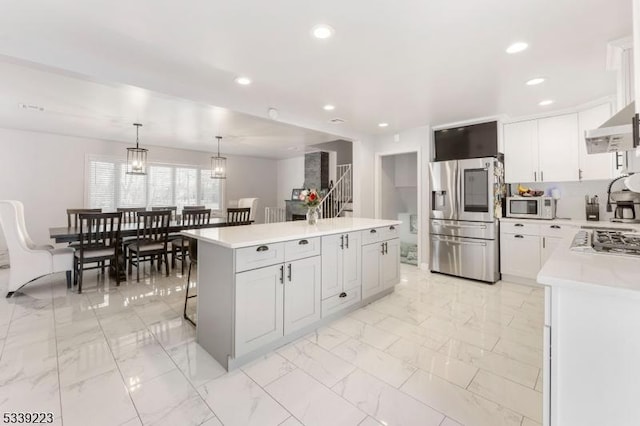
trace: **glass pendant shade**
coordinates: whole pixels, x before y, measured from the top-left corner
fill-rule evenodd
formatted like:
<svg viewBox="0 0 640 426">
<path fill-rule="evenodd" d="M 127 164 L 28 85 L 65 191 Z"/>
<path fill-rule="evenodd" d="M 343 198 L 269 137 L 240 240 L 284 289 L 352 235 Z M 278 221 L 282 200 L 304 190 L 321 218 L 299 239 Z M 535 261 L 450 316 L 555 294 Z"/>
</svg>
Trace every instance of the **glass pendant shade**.
<svg viewBox="0 0 640 426">
<path fill-rule="evenodd" d="M 218 141 L 218 149 L 217 156 L 211 156 L 211 179 L 226 179 L 226 157 L 220 156 L 220 150 L 219 148 L 222 137 L 218 136 L 216 138 Z"/>
<path fill-rule="evenodd" d="M 139 148 L 139 141 L 138 134 L 139 128 L 143 125 L 138 123 L 134 123 L 134 126 L 136 126 L 136 148 L 127 148 L 127 163 L 126 174 L 135 175 L 146 175 L 147 157 L 148 149 Z"/>
</svg>

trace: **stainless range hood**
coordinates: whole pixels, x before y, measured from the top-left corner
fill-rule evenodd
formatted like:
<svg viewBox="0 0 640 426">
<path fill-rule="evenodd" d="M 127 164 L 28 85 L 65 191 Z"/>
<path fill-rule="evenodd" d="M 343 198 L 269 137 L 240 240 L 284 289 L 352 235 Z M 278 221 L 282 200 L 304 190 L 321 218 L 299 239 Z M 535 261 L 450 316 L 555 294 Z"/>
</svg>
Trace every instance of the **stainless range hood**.
<svg viewBox="0 0 640 426">
<path fill-rule="evenodd" d="M 599 127 L 599 128 L 592 130 L 585 131 L 585 139 L 588 154 L 594 154 L 610 152 L 625 151 L 634 150 L 638 145 L 638 119 L 635 110 L 635 102 L 632 102 L 617 113 Z"/>
</svg>

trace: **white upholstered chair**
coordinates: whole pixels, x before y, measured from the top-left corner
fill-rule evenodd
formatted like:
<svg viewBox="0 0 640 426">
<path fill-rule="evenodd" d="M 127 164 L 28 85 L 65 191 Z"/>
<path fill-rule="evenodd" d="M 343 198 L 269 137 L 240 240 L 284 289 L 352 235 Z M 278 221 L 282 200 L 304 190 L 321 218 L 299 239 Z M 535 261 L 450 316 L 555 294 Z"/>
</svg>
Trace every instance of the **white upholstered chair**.
<svg viewBox="0 0 640 426">
<path fill-rule="evenodd" d="M 24 217 L 24 209 L 21 202 L 10 200 L 0 200 L 0 223 L 9 252 L 10 263 L 8 291 L 7 298 L 22 286 L 43 276 L 59 272 L 67 272 L 67 287 L 71 286 L 71 272 L 73 268 L 73 256 L 74 250 L 70 248 L 54 248 L 50 246 L 36 246 L 26 232 Z"/>
<path fill-rule="evenodd" d="M 258 204 L 259 198 L 242 198 L 238 200 L 238 208 L 245 208 L 249 207 L 251 209 L 250 211 L 250 215 L 249 220 L 251 221 L 255 221 L 255 216 L 258 206 Z"/>
</svg>

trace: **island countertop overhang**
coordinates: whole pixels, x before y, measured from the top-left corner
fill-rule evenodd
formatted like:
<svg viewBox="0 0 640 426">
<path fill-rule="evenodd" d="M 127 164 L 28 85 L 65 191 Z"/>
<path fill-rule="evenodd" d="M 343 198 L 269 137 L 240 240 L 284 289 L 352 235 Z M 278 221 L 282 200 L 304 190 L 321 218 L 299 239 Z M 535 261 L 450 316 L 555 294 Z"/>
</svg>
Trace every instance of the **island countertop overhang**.
<svg viewBox="0 0 640 426">
<path fill-rule="evenodd" d="M 182 235 L 202 241 L 233 249 L 300 239 L 317 237 L 328 235 L 358 231 L 374 228 L 399 225 L 403 222 L 396 220 L 387 220 L 351 217 L 339 217 L 341 218 L 322 219 L 318 220 L 317 225 L 308 225 L 306 221 L 295 221 L 266 224 L 260 224 L 191 230 L 181 232 Z"/>
</svg>

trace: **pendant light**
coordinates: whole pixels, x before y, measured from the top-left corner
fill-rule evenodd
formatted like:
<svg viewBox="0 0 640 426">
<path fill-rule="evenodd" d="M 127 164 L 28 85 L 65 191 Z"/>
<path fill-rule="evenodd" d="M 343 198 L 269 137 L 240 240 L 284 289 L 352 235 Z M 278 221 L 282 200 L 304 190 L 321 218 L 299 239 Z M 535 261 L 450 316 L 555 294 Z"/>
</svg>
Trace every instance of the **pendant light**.
<svg viewBox="0 0 640 426">
<path fill-rule="evenodd" d="M 146 175 L 147 155 L 148 151 L 147 149 L 139 148 L 139 129 L 143 125 L 139 123 L 132 123 L 136 128 L 136 148 L 127 148 L 127 163 L 126 174 L 133 175 Z"/>
<path fill-rule="evenodd" d="M 222 138 L 221 136 L 216 136 L 217 142 L 217 156 L 211 156 L 211 179 L 226 179 L 226 158 L 220 156 L 220 142 Z"/>
</svg>

